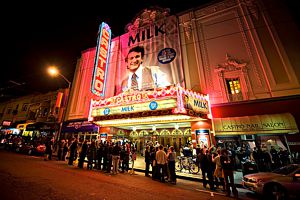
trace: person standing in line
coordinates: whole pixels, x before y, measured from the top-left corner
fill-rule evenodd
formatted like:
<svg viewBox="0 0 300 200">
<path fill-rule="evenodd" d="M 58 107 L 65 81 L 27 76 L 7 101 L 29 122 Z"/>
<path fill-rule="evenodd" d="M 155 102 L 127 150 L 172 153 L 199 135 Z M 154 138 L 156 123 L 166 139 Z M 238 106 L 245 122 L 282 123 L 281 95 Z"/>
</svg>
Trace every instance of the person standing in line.
<svg viewBox="0 0 300 200">
<path fill-rule="evenodd" d="M 152 180 L 158 179 L 158 169 L 156 159 L 156 152 L 158 151 L 158 147 L 153 147 L 150 153 L 151 161 L 152 161 L 151 165 L 152 169 Z"/>
<path fill-rule="evenodd" d="M 124 172 L 127 173 L 129 169 L 130 152 L 130 147 L 129 143 L 126 142 L 125 147 L 125 156 L 123 161 L 124 163 Z"/>
<path fill-rule="evenodd" d="M 124 173 L 125 171 L 125 156 L 126 152 L 125 148 L 125 144 L 124 143 L 121 147 L 120 158 L 120 163 L 121 167 L 120 165 L 121 171 L 121 173 Z"/>
<path fill-rule="evenodd" d="M 212 159 L 214 152 L 213 153 L 214 149 L 212 146 L 211 149 L 210 147 L 206 154 L 208 163 L 207 175 L 209 182 L 210 190 L 215 190 L 214 183 L 214 178 L 213 174 L 215 170 L 216 167 L 214 161 L 213 163 Z"/>
<path fill-rule="evenodd" d="M 223 178 L 221 162 L 220 163 L 221 150 L 219 149 L 217 149 L 217 156 L 215 157 L 213 153 L 212 161 L 216 164 L 216 168 L 215 169 L 214 174 L 213 174 L 216 179 L 216 183 L 217 189 L 221 184 L 222 186 L 222 190 L 225 191 L 224 182 L 224 178 Z"/>
<path fill-rule="evenodd" d="M 66 158 L 68 151 L 69 146 L 68 145 L 68 139 L 66 139 L 63 144 L 62 160 L 63 161 L 67 160 L 66 159 Z"/>
<path fill-rule="evenodd" d="M 209 166 L 207 157 L 204 152 L 204 148 L 201 148 L 199 154 L 197 155 L 199 160 L 200 170 L 201 168 L 202 177 L 203 187 L 206 188 L 208 182 L 206 176 L 207 178 L 207 174 L 208 168 Z"/>
<path fill-rule="evenodd" d="M 132 168 L 130 174 L 134 175 L 135 174 L 134 169 L 134 165 L 136 158 L 136 149 L 137 148 L 133 147 L 131 152 L 131 156 Z"/>
<path fill-rule="evenodd" d="M 161 182 L 165 182 L 164 176 L 165 174 L 165 165 L 167 162 L 167 157 L 162 145 L 161 146 L 160 144 L 159 149 L 156 153 L 156 160 L 158 168 L 158 172 L 160 175 L 160 180 Z"/>
<path fill-rule="evenodd" d="M 101 170 L 102 166 L 100 165 L 102 165 L 103 153 L 104 149 L 103 151 L 104 147 L 103 149 L 103 142 L 101 139 L 99 145 L 98 143 L 97 154 L 97 161 L 98 159 L 97 165 L 97 169 L 100 170 Z"/>
<path fill-rule="evenodd" d="M 104 141 L 102 149 L 103 151 L 102 150 L 103 158 L 103 169 L 102 167 L 103 171 L 107 171 L 107 167 L 108 161 L 107 156 L 108 158 L 108 146 L 107 141 Z"/>
<path fill-rule="evenodd" d="M 121 149 L 119 145 L 119 142 L 116 142 L 114 146 L 113 145 L 112 154 L 113 168 L 112 173 L 115 174 L 119 173 L 119 167 L 120 155 Z"/>
<path fill-rule="evenodd" d="M 93 168 L 93 163 L 96 159 L 96 144 L 94 140 L 93 140 L 88 148 L 87 154 L 88 160 L 88 164 L 87 169 L 88 169 L 92 170 Z"/>
<path fill-rule="evenodd" d="M 73 164 L 74 159 L 75 159 L 78 146 L 78 142 L 77 138 L 74 138 L 70 146 L 70 153 L 68 165 L 72 166 Z"/>
<path fill-rule="evenodd" d="M 58 143 L 58 147 L 57 160 L 60 160 L 58 161 L 62 160 L 63 148 L 64 143 L 64 139 L 60 140 Z"/>
<path fill-rule="evenodd" d="M 231 192 L 233 193 L 234 197 L 237 198 L 238 198 L 238 192 L 235 185 L 234 180 L 234 173 L 233 175 L 234 169 L 234 163 L 231 157 L 230 157 L 227 149 L 222 149 L 221 151 L 221 155 L 220 160 L 223 171 L 224 177 L 225 186 L 226 190 L 226 196 L 230 196 Z M 231 190 L 232 188 L 232 191 Z"/>
<path fill-rule="evenodd" d="M 149 177 L 150 176 L 149 173 L 150 164 L 151 162 L 150 152 L 149 148 L 150 149 L 148 145 L 147 144 L 145 151 L 145 166 L 146 164 L 145 169 L 145 176 Z"/>
<path fill-rule="evenodd" d="M 82 145 L 81 150 L 79 157 L 78 166 L 79 168 L 83 168 L 85 158 L 87 154 L 88 148 L 87 140 L 86 139 Z"/>
<path fill-rule="evenodd" d="M 108 149 L 107 158 L 108 162 L 107 167 L 107 173 L 110 173 L 111 172 L 112 164 L 112 151 L 114 144 L 114 143 L 110 141 L 108 144 Z"/>
<path fill-rule="evenodd" d="M 170 181 L 172 184 L 176 184 L 176 177 L 175 166 L 176 152 L 174 152 L 174 147 L 172 146 L 170 146 L 169 149 L 167 156 L 168 160 L 168 167 L 170 174 Z"/>
</svg>

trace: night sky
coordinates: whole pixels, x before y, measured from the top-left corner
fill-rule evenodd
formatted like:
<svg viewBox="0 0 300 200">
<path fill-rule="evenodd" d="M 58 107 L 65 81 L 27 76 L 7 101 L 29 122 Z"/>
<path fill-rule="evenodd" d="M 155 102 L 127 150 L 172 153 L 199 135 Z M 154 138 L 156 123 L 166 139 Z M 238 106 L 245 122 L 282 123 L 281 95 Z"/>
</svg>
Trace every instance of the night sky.
<svg viewBox="0 0 300 200">
<path fill-rule="evenodd" d="M 7 3 L 1 8 L 7 12 L 1 12 L 1 40 L 2 56 L 0 86 L 0 102 L 23 95 L 38 92 L 44 93 L 67 87 L 67 83 L 60 77 L 50 77 L 47 73 L 47 66 L 52 65 L 59 66 L 61 72 L 72 82 L 77 60 L 80 56 L 82 51 L 96 46 L 98 29 L 101 22 L 105 22 L 109 24 L 112 30 L 113 36 L 118 36 L 124 34 L 125 25 L 129 23 L 135 16 L 139 12 L 145 8 L 156 5 L 165 8 L 171 8 L 171 14 L 175 14 L 181 12 L 190 8 L 200 6 L 213 0 L 147 0 L 107 1 L 105 6 L 103 1 L 97 1 L 93 0 L 89 1 L 70 1 L 68 5 L 65 1 L 46 1 L 38 1 L 34 3 L 27 1 Z"/>
</svg>

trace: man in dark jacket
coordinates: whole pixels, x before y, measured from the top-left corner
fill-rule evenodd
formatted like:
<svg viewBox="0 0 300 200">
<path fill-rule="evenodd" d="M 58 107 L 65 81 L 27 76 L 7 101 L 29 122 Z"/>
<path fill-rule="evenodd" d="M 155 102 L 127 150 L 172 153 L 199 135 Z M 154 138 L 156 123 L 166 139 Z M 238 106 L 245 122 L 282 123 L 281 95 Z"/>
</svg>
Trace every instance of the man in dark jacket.
<svg viewBox="0 0 300 200">
<path fill-rule="evenodd" d="M 149 148 L 150 150 L 149 146 L 146 146 L 145 153 L 145 162 L 146 166 L 145 171 L 145 176 L 149 177 L 150 176 L 149 173 L 149 169 L 151 161 L 150 155 L 150 151 Z"/>
<path fill-rule="evenodd" d="M 231 192 L 230 187 L 232 188 L 232 193 L 233 193 L 235 198 L 238 198 L 238 192 L 235 186 L 234 181 L 234 173 L 233 175 L 234 167 L 234 163 L 233 159 L 229 154 L 227 149 L 222 149 L 221 151 L 221 155 L 220 160 L 222 168 L 224 173 L 224 177 L 226 192 L 226 196 L 230 196 Z"/>
<path fill-rule="evenodd" d="M 207 157 L 204 152 L 204 149 L 200 149 L 200 151 L 198 155 L 198 158 L 202 174 L 203 183 L 203 187 L 206 188 L 208 182 L 207 181 L 206 177 L 208 170 L 209 165 Z"/>
</svg>

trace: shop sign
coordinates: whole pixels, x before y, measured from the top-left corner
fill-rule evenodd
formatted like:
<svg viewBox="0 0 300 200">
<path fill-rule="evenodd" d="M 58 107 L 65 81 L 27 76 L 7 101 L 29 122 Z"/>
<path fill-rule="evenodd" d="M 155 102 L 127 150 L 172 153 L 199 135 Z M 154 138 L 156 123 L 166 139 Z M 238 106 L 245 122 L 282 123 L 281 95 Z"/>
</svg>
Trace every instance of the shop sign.
<svg viewBox="0 0 300 200">
<path fill-rule="evenodd" d="M 252 132 L 260 134 L 263 133 L 282 133 L 297 132 L 298 130 L 297 126 L 294 119 L 292 115 L 284 113 L 284 114 L 265 115 L 247 116 L 242 117 L 222 118 L 214 118 L 215 131 L 220 133 L 221 132 L 230 132 L 236 134 L 240 134 L 244 132 Z"/>
<path fill-rule="evenodd" d="M 91 90 L 95 95 L 103 97 L 105 92 L 106 79 L 108 66 L 111 38 L 111 30 L 109 26 L 105 23 L 103 21 L 101 25 L 100 25 L 98 38 L 97 45 L 95 60 L 94 68 L 92 85 Z"/>
<path fill-rule="evenodd" d="M 123 106 L 108 107 L 102 108 L 96 108 L 92 110 L 92 117 L 101 116 L 113 115 L 118 114 L 124 114 L 141 112 L 150 111 L 164 110 L 177 107 L 176 106 L 177 100 L 175 99 L 164 99 L 166 100 L 162 100 L 147 102 L 136 104 L 134 104 Z"/>
<path fill-rule="evenodd" d="M 300 142 L 288 142 L 288 145 L 291 145 L 289 146 L 294 145 L 300 145 Z"/>
<path fill-rule="evenodd" d="M 187 95 L 185 95 L 185 107 L 188 109 L 190 109 L 197 113 L 201 113 L 208 114 L 209 112 L 209 108 L 208 101 L 206 99 L 202 99 Z"/>
<path fill-rule="evenodd" d="M 10 126 L 12 122 L 11 121 L 7 121 L 5 119 L 2 123 L 3 126 Z"/>
<path fill-rule="evenodd" d="M 225 130 L 231 130 L 235 131 L 244 130 L 254 130 L 267 129 L 271 128 L 272 129 L 276 129 L 276 128 L 280 129 L 285 128 L 285 124 L 282 122 L 266 122 L 264 123 L 259 123 L 261 124 L 255 123 L 256 124 L 251 124 L 245 123 L 247 124 L 238 124 L 224 125 L 223 128 Z"/>
<path fill-rule="evenodd" d="M 62 128 L 62 132 L 98 132 L 98 126 L 88 121 L 78 121 L 76 122 L 70 122 L 66 124 L 64 124 Z"/>
</svg>

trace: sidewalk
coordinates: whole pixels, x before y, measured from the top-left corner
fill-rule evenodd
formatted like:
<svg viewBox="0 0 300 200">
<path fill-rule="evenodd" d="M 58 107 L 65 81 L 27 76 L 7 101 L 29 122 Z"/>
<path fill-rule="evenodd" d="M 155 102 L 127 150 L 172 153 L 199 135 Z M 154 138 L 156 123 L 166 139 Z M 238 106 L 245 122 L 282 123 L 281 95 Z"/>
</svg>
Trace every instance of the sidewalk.
<svg viewBox="0 0 300 200">
<path fill-rule="evenodd" d="M 198 178 L 188 178 L 184 176 L 177 176 L 177 184 L 175 185 L 172 184 L 167 182 L 165 183 L 160 183 L 163 184 L 169 185 L 172 187 L 177 187 L 182 189 L 195 191 L 207 193 L 213 198 L 215 196 L 220 196 L 225 198 L 226 195 L 224 191 L 222 191 L 222 188 L 217 188 L 217 189 L 213 191 L 209 189 L 209 186 L 206 188 L 203 187 L 202 180 L 198 174 Z M 237 187 L 239 194 L 239 199 L 250 200 L 256 199 L 256 198 L 252 192 L 242 188 L 238 187 Z M 120 177 L 125 176 L 137 176 L 144 179 L 148 179 L 150 181 L 158 181 L 156 180 L 152 180 L 151 177 L 146 177 L 144 173 L 144 170 L 140 169 L 135 169 L 135 171 L 134 175 L 131 174 L 126 172 L 127 173 L 119 173 Z M 92 173 L 101 173 L 105 174 L 109 177 L 112 176 L 116 176 L 110 173 L 107 173 L 101 170 L 94 169 L 92 170 L 88 170 Z M 78 169 L 77 165 L 69 166 L 65 160 L 65 166 L 69 168 L 70 169 L 74 168 Z M 87 163 L 84 163 L 84 166 L 82 170 L 87 170 L 87 165 Z M 58 162 L 64 162 L 62 161 L 55 161 Z"/>
<path fill-rule="evenodd" d="M 187 180 L 196 182 L 200 182 L 204 181 L 202 179 L 201 169 L 198 174 L 192 174 L 185 172 L 176 172 L 176 175 L 178 179 Z M 145 171 L 145 166 L 144 157 L 140 156 L 137 156 L 137 159 L 134 164 L 134 169 L 136 172 L 140 172 L 144 173 Z M 237 188 L 243 188 L 242 183 L 243 173 L 239 171 L 235 171 L 234 174 L 234 181 Z M 55 158 L 57 157 L 57 154 L 55 153 L 54 152 L 52 156 Z M 131 162 L 129 165 L 129 166 L 131 170 Z M 152 171 L 150 166 L 150 175 Z M 86 160 L 85 162 L 87 162 Z"/>
</svg>

